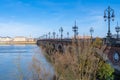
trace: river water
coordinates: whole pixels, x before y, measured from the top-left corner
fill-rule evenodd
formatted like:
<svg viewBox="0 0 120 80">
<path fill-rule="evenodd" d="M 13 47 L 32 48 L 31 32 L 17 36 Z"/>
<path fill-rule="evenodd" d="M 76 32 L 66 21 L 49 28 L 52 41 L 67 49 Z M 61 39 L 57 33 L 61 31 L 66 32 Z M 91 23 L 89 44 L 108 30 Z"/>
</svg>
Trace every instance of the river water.
<svg viewBox="0 0 120 80">
<path fill-rule="evenodd" d="M 41 79 L 46 80 L 51 80 L 54 74 L 54 70 L 52 66 L 46 59 L 41 50 L 38 46 L 34 45 L 0 45 L 0 80 L 37 80 Z"/>
</svg>

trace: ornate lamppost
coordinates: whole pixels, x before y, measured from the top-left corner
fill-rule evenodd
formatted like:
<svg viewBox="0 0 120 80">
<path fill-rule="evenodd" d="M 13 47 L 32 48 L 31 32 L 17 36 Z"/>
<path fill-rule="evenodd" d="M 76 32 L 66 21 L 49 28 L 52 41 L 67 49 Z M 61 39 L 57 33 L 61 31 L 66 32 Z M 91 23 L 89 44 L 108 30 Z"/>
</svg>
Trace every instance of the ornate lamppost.
<svg viewBox="0 0 120 80">
<path fill-rule="evenodd" d="M 47 38 L 46 37 L 45 33 L 43 36 L 43 39 Z"/>
<path fill-rule="evenodd" d="M 118 21 L 117 23 L 117 27 L 116 25 L 115 29 L 117 33 L 117 40 L 119 37 L 120 27 L 118 25 Z"/>
<path fill-rule="evenodd" d="M 47 34 L 45 35 L 46 37 L 47 40 Z"/>
<path fill-rule="evenodd" d="M 42 35 L 41 38 L 44 39 L 44 35 Z"/>
<path fill-rule="evenodd" d="M 53 32 L 53 37 L 55 40 L 55 36 L 56 34 L 57 33 Z"/>
<path fill-rule="evenodd" d="M 59 30 L 59 31 L 61 34 L 61 41 L 63 37 L 63 30 L 62 26 Z"/>
<path fill-rule="evenodd" d="M 110 40 L 111 36 L 110 28 L 110 24 L 111 18 L 113 22 L 114 20 L 114 16 L 115 18 L 114 11 L 111 7 L 110 9 L 110 6 L 108 6 L 107 10 L 106 8 L 104 12 L 104 16 L 105 22 L 108 18 L 108 29 L 107 38 L 109 38 Z"/>
<path fill-rule="evenodd" d="M 50 38 L 51 33 L 49 31 L 48 36 L 49 34 L 49 40 Z"/>
<path fill-rule="evenodd" d="M 74 33 L 74 38 L 76 41 L 76 38 L 78 34 L 78 27 L 76 26 L 76 22 L 75 20 L 75 24 L 72 28 Z"/>
<path fill-rule="evenodd" d="M 91 39 L 92 41 L 92 34 L 94 31 L 95 30 L 91 27 L 90 29 Z"/>
<path fill-rule="evenodd" d="M 58 34 L 56 35 L 57 37 L 58 40 L 58 36 L 59 36 Z"/>
<path fill-rule="evenodd" d="M 67 38 L 69 38 L 69 32 L 67 32 Z"/>
</svg>

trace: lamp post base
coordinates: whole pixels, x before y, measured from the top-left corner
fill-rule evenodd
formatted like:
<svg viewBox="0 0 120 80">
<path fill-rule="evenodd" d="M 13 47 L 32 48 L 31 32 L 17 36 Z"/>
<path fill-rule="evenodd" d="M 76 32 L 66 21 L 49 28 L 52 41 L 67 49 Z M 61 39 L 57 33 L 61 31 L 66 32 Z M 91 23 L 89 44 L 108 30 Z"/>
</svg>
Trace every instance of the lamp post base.
<svg viewBox="0 0 120 80">
<path fill-rule="evenodd" d="M 111 40 L 112 36 L 111 33 L 107 33 L 106 40 L 106 44 L 109 45 L 111 44 Z"/>
</svg>

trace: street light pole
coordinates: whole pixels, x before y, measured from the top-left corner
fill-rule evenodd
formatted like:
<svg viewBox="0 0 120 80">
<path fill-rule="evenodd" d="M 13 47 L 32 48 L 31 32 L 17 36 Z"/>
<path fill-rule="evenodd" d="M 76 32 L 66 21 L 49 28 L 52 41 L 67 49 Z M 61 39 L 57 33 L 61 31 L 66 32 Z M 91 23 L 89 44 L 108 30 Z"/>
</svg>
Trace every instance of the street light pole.
<svg viewBox="0 0 120 80">
<path fill-rule="evenodd" d="M 53 37 L 55 40 L 55 36 L 56 34 L 57 33 L 53 32 Z"/>
<path fill-rule="evenodd" d="M 94 31 L 95 30 L 91 27 L 90 29 L 91 39 L 92 41 L 92 34 Z"/>
<path fill-rule="evenodd" d="M 57 40 L 58 38 L 58 33 L 57 35 Z"/>
<path fill-rule="evenodd" d="M 63 37 L 63 30 L 62 26 L 59 30 L 59 31 L 61 34 L 61 41 Z"/>
<path fill-rule="evenodd" d="M 69 32 L 67 32 L 67 38 L 69 38 Z"/>
<path fill-rule="evenodd" d="M 78 27 L 76 26 L 76 22 L 75 20 L 75 24 L 72 28 L 74 33 L 74 37 L 75 41 L 77 38 L 76 38 L 78 34 Z"/>
<path fill-rule="evenodd" d="M 106 8 L 104 12 L 104 16 L 105 22 L 108 18 L 108 30 L 107 37 L 110 38 L 111 38 L 110 25 L 111 18 L 113 22 L 114 20 L 114 16 L 115 18 L 114 11 L 111 7 L 110 9 L 110 6 L 108 6 L 107 10 Z M 107 14 L 107 15 L 106 16 L 106 14 Z"/>
<path fill-rule="evenodd" d="M 119 37 L 120 27 L 118 25 L 118 21 L 117 23 L 117 27 L 116 25 L 115 29 L 117 33 L 117 40 Z"/>
<path fill-rule="evenodd" d="M 48 36 L 49 34 L 49 38 L 50 40 L 50 35 L 51 33 L 49 31 Z"/>
<path fill-rule="evenodd" d="M 45 35 L 46 37 L 47 40 L 47 34 Z"/>
</svg>

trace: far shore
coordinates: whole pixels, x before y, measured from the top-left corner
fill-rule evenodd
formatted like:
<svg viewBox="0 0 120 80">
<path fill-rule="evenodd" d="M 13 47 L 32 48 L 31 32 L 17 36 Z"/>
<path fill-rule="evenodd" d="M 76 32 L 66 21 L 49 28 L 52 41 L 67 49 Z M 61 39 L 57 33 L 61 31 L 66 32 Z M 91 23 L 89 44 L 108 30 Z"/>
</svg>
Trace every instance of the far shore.
<svg viewBox="0 0 120 80">
<path fill-rule="evenodd" d="M 0 45 L 7 45 L 18 44 L 22 45 L 27 44 L 36 44 L 36 41 L 13 41 L 15 42 L 11 41 L 13 42 L 0 42 Z"/>
</svg>

